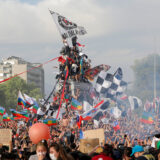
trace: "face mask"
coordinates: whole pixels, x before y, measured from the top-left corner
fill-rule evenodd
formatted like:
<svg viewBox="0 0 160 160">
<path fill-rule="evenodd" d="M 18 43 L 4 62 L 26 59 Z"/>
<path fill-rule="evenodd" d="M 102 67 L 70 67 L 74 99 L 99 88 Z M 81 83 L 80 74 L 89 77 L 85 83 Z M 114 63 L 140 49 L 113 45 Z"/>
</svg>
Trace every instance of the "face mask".
<svg viewBox="0 0 160 160">
<path fill-rule="evenodd" d="M 40 156 L 45 156 L 46 154 L 46 152 L 37 152 L 37 155 Z"/>
<path fill-rule="evenodd" d="M 57 159 L 54 154 L 49 154 L 51 159 L 52 160 L 57 160 Z"/>
</svg>

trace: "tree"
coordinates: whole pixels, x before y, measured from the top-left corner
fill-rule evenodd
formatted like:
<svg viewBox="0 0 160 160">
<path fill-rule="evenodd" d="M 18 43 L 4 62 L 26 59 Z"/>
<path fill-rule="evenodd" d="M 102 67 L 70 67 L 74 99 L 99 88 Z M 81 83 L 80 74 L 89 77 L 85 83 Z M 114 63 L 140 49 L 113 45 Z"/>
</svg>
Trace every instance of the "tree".
<svg viewBox="0 0 160 160">
<path fill-rule="evenodd" d="M 0 105 L 5 107 L 7 111 L 11 108 L 16 108 L 17 104 L 17 101 L 19 89 L 22 93 L 26 93 L 26 94 L 37 99 L 42 98 L 42 94 L 39 88 L 38 88 L 33 84 L 27 84 L 26 81 L 25 81 L 19 77 L 16 77 L 4 83 L 0 84 Z"/>
<path fill-rule="evenodd" d="M 147 99 L 151 101 L 153 100 L 154 96 L 154 57 L 155 55 L 156 63 L 156 75 L 157 87 L 156 85 L 157 96 L 160 96 L 160 82 L 159 84 L 160 76 L 160 56 L 152 54 L 140 60 L 136 60 L 133 66 L 132 67 L 134 74 L 135 82 L 134 80 L 132 91 L 131 89 L 131 93 L 140 98 L 144 101 Z"/>
</svg>

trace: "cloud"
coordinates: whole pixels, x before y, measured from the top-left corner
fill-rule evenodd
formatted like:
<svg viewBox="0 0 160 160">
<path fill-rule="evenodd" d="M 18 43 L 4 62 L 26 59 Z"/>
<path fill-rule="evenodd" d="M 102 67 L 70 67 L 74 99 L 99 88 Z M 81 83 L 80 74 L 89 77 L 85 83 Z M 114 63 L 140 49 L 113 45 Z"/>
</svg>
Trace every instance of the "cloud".
<svg viewBox="0 0 160 160">
<path fill-rule="evenodd" d="M 48 10 L 48 8 L 66 17 L 77 24 L 85 27 L 88 33 L 87 35 L 79 37 L 79 41 L 86 46 L 85 51 L 93 63 L 93 65 L 104 63 L 112 65 L 113 69 L 115 69 L 119 66 L 123 67 L 127 75 L 131 75 L 130 65 L 133 64 L 135 59 L 141 58 L 153 52 L 154 48 L 154 40 L 155 36 L 157 40 L 157 52 L 160 48 L 160 45 L 158 41 L 160 36 L 160 24 L 159 20 L 160 10 L 160 0 L 123 0 L 119 1 L 101 0 L 100 1 L 94 0 L 38 0 L 37 3 L 31 3 L 31 1 L 19 0 L 0 0 L 0 49 L 1 57 L 5 57 L 13 55 L 22 57 L 28 61 L 35 62 L 43 62 L 59 55 L 59 51 L 62 45 L 60 35 Z M 46 77 L 46 84 L 50 84 L 50 78 L 46 76 L 50 76 L 53 71 L 53 64 L 45 67 Z"/>
<path fill-rule="evenodd" d="M 147 38 L 148 35 L 150 37 L 156 34 L 160 27 L 160 23 L 157 18 L 160 13 L 159 8 L 160 2 L 157 0 L 149 1 L 151 0 L 133 0 L 129 1 L 123 0 L 119 3 L 106 1 L 102 1 L 97 2 L 92 0 L 80 0 L 82 1 L 74 0 L 42 0 L 37 3 L 33 4 L 27 3 L 23 3 L 17 0 L 0 0 L 0 36 L 1 34 L 0 41 L 2 43 L 45 43 L 54 42 L 58 39 L 61 39 L 57 29 L 49 12 L 48 9 L 49 8 L 65 16 L 78 24 L 83 26 L 87 29 L 88 33 L 84 38 L 94 38 L 98 36 L 107 35 L 113 35 L 121 33 L 124 33 L 124 36 L 131 32 L 135 34 L 135 36 L 141 34 L 140 41 L 143 37 Z M 157 36 L 160 36 L 159 32 Z M 139 40 L 138 38 L 135 40 Z"/>
<path fill-rule="evenodd" d="M 81 3 L 76 3 L 79 1 L 69 0 L 47 0 L 41 1 L 35 5 L 26 3 L 22 3 L 16 0 L 7 0 L 3 1 L 0 1 L 0 20 L 1 18 L 0 25 L 0 42 L 5 43 L 5 42 L 10 43 L 44 43 L 54 41 L 61 38 L 51 16 L 48 10 L 48 8 L 55 10 L 75 22 L 85 27 L 88 31 L 88 36 L 92 36 L 91 37 L 99 35 L 104 34 L 105 29 L 107 24 L 103 22 L 106 11 L 95 5 L 91 0 L 87 1 L 82 0 Z M 94 28 L 98 28 L 95 32 Z M 95 25 L 96 23 L 96 27 L 94 27 Z"/>
</svg>

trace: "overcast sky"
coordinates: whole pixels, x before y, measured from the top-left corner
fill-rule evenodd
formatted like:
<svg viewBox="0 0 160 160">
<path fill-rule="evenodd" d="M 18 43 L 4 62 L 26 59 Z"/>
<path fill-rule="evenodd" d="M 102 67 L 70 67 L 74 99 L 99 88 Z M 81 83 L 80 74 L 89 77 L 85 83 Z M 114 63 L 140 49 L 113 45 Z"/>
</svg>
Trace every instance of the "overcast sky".
<svg viewBox="0 0 160 160">
<path fill-rule="evenodd" d="M 111 65 L 113 71 L 120 66 L 122 67 L 124 74 L 124 80 L 132 81 L 134 77 L 130 67 L 134 62 L 135 59 L 139 59 L 148 55 L 155 51 L 159 52 L 160 48 L 160 22 L 159 18 L 160 12 L 160 0 L 0 0 L 0 58 L 4 58 L 10 56 L 18 56 L 30 62 L 38 62 L 42 63 L 52 58 L 57 57 L 62 46 L 61 38 L 58 31 L 48 10 L 51 9 L 66 17 L 81 26 L 85 27 L 88 33 L 87 35 L 79 37 L 78 41 L 81 43 L 86 45 L 84 51 L 92 61 L 92 65 L 105 64 Z M 45 82 L 47 95 L 54 84 L 54 77 L 57 70 L 52 67 L 58 64 L 54 62 L 45 66 Z"/>
</svg>

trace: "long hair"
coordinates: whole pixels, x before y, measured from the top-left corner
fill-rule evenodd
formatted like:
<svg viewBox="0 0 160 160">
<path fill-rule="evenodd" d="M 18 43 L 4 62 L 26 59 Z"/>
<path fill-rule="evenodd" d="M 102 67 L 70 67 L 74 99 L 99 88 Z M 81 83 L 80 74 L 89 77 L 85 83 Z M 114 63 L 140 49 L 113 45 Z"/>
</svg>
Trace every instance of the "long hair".
<svg viewBox="0 0 160 160">
<path fill-rule="evenodd" d="M 42 140 L 39 142 L 38 143 L 36 146 L 36 151 L 38 146 L 42 146 L 46 148 L 47 153 L 46 154 L 46 158 L 50 160 L 49 151 L 48 145 L 46 140 Z"/>
<path fill-rule="evenodd" d="M 56 143 L 52 143 L 50 147 L 51 149 L 53 147 L 56 151 L 57 152 L 59 153 L 57 160 L 69 160 L 68 157 L 67 153 L 66 152 L 62 147 L 61 145 Z"/>
</svg>

